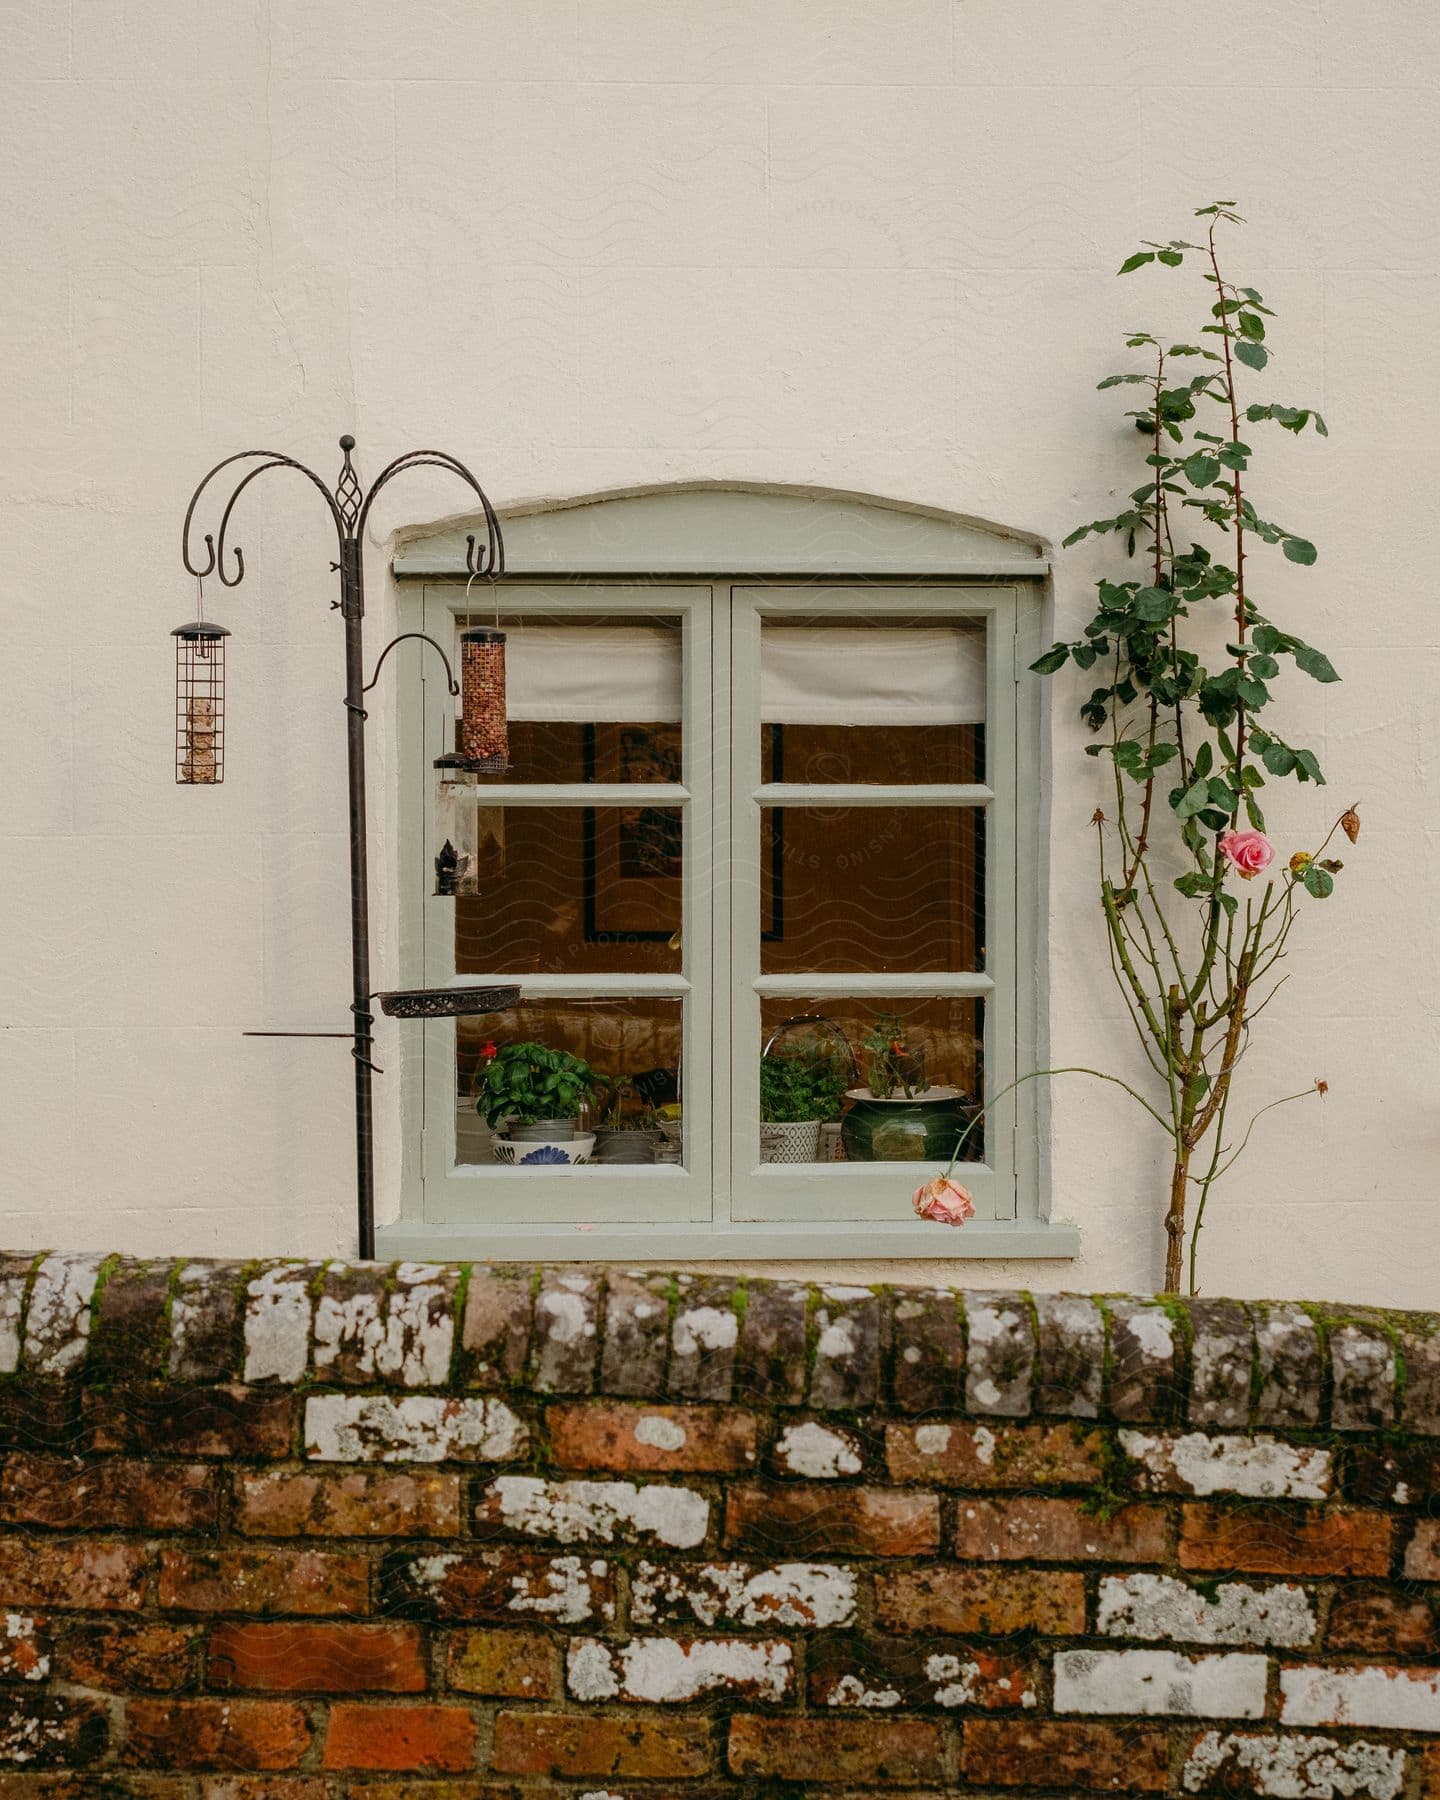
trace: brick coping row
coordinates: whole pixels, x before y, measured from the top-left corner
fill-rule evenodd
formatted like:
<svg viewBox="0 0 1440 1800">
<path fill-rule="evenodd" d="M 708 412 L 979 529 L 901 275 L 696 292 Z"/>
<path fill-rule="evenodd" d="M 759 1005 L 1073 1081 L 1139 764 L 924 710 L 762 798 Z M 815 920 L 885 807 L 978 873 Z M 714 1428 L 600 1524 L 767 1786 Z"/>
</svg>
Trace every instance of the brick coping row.
<svg viewBox="0 0 1440 1800">
<path fill-rule="evenodd" d="M 100 1253 L 0 1254 L 0 1376 L 113 1384 L 324 1386 L 457 1392 L 502 1391 L 708 1401 L 736 1399 L 844 1413 L 878 1406 L 1006 1418 L 1038 1417 L 1440 1436 L 1440 1316 L 1323 1304 L 804 1283 L 612 1267 L 269 1261 L 144 1260 Z"/>
</svg>

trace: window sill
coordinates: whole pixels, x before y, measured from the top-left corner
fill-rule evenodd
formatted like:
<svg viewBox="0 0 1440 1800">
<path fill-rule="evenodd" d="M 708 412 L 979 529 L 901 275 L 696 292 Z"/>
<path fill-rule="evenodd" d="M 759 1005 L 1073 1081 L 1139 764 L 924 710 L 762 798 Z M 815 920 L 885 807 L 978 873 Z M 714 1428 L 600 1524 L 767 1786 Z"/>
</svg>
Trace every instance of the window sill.
<svg viewBox="0 0 1440 1800">
<path fill-rule="evenodd" d="M 377 1256 L 383 1259 L 521 1261 L 554 1261 L 789 1260 L 951 1258 L 955 1260 L 996 1259 L 1074 1259 L 1080 1251 L 1079 1228 L 1065 1222 L 982 1221 L 956 1231 L 918 1220 L 894 1225 L 738 1224 L 732 1225 L 605 1225 L 586 1232 L 576 1225 L 484 1227 L 476 1223 L 432 1223 L 399 1220 L 377 1229 Z"/>
</svg>

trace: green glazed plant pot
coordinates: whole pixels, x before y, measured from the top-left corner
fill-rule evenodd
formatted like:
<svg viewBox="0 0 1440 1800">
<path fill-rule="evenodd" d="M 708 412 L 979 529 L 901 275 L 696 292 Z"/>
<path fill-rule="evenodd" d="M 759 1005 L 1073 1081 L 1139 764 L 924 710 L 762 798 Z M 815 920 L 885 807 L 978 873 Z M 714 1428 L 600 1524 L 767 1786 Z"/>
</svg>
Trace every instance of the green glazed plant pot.
<svg viewBox="0 0 1440 1800">
<path fill-rule="evenodd" d="M 906 1099 L 903 1095 L 877 1100 L 866 1087 L 847 1090 L 851 1104 L 842 1121 L 841 1136 L 849 1161 L 898 1160 L 948 1162 L 970 1115 L 963 1094 L 955 1088 L 935 1086 Z"/>
</svg>

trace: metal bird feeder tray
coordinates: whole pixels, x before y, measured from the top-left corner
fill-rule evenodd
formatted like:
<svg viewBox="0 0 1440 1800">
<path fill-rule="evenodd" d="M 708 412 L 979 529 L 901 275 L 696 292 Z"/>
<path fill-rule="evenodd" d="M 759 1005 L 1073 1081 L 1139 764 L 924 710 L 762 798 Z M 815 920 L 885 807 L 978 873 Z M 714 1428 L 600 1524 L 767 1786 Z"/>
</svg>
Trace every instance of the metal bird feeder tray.
<svg viewBox="0 0 1440 1800">
<path fill-rule="evenodd" d="M 173 629 L 176 644 L 176 781 L 180 784 L 220 784 L 224 773 L 225 643 L 229 630 L 212 622 L 198 619 Z"/>
</svg>

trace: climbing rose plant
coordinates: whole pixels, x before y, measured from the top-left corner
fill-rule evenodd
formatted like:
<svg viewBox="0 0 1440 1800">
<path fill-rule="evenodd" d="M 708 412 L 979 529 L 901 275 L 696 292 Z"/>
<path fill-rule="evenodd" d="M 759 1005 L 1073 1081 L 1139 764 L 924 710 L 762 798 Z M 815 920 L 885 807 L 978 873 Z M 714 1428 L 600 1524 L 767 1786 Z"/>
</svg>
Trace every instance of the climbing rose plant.
<svg viewBox="0 0 1440 1800">
<path fill-rule="evenodd" d="M 1283 979 L 1275 973 L 1302 909 L 1330 897 L 1343 864 L 1329 852 L 1338 832 L 1354 844 L 1361 824 L 1353 805 L 1340 815 L 1321 844 L 1276 856 L 1264 815 L 1275 783 L 1325 783 L 1315 753 L 1271 726 L 1270 709 L 1278 686 L 1295 675 L 1324 685 L 1340 679 L 1326 655 L 1263 610 L 1260 552 L 1275 548 L 1294 565 L 1312 566 L 1318 554 L 1311 540 L 1261 514 L 1250 496 L 1255 427 L 1327 434 L 1316 410 L 1242 398 L 1242 381 L 1267 369 L 1271 312 L 1253 286 L 1238 286 L 1221 271 L 1217 229 L 1242 222 L 1229 201 L 1199 208 L 1205 242 L 1144 243 L 1119 272 L 1199 264 L 1211 303 L 1197 342 L 1171 342 L 1139 330 L 1126 339 L 1147 366 L 1106 376 L 1099 386 L 1133 392 L 1136 441 L 1145 447 L 1146 476 L 1117 515 L 1080 526 L 1065 544 L 1096 534 L 1111 536 L 1144 573 L 1099 579 L 1095 614 L 1073 642 L 1058 642 L 1031 666 L 1049 676 L 1068 665 L 1099 678 L 1079 709 L 1097 740 L 1086 747 L 1113 775 L 1113 809 L 1095 811 L 1099 890 L 1112 970 L 1160 1091 L 1153 1101 L 1111 1074 L 1165 1130 L 1173 1150 L 1166 1213 L 1165 1291 L 1179 1291 L 1188 1221 L 1190 1291 L 1196 1291 L 1196 1249 L 1209 1192 L 1244 1150 L 1257 1118 L 1274 1107 L 1327 1090 L 1323 1080 L 1263 1104 L 1237 1134 L 1228 1114 L 1254 1023 Z"/>
</svg>

